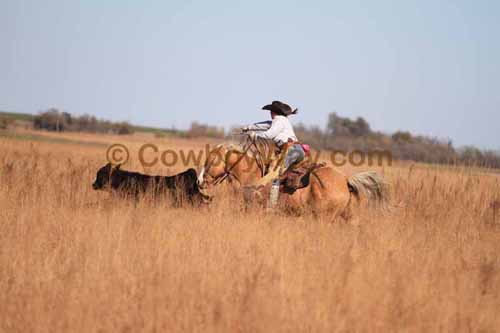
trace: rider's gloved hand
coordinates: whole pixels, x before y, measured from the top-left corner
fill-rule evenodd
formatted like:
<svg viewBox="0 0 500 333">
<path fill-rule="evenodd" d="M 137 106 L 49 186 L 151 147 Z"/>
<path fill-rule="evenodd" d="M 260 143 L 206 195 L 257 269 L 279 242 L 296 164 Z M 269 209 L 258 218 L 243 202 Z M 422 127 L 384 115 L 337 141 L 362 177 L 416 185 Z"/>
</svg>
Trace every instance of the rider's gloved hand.
<svg viewBox="0 0 500 333">
<path fill-rule="evenodd" d="M 248 126 L 244 126 L 246 127 L 242 127 L 241 130 L 244 134 L 245 133 L 249 131 L 250 130 Z"/>
</svg>

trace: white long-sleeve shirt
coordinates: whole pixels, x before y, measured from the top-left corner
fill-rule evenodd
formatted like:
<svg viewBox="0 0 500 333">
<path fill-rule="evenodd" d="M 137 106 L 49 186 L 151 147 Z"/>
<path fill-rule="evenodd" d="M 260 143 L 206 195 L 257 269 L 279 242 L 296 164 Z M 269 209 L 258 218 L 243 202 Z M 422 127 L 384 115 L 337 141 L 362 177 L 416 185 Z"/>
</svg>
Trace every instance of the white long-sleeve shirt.
<svg viewBox="0 0 500 333">
<path fill-rule="evenodd" d="M 276 115 L 272 121 L 267 121 L 256 123 L 247 127 L 252 131 L 263 131 L 261 132 L 256 132 L 256 136 L 266 139 L 273 140 L 276 144 L 281 145 L 286 142 L 290 139 L 294 141 L 298 141 L 292 126 L 290 122 L 286 116 Z"/>
</svg>

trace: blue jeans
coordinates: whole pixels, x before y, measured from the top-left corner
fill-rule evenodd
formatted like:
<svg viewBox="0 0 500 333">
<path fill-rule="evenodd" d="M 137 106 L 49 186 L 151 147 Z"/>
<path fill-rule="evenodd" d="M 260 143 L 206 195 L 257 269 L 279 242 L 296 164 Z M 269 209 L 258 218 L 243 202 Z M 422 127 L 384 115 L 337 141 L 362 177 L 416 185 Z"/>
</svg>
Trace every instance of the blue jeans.
<svg viewBox="0 0 500 333">
<path fill-rule="evenodd" d="M 289 148 L 287 152 L 287 156 L 285 158 L 285 169 L 288 169 L 292 164 L 297 163 L 305 159 L 305 153 L 301 145 L 299 144 L 295 144 Z"/>
<path fill-rule="evenodd" d="M 287 154 L 285 158 L 285 170 L 282 170 L 282 172 L 286 171 L 290 166 L 301 161 L 305 159 L 305 152 L 300 144 L 295 144 L 288 149 Z M 270 193 L 269 203 L 268 204 L 268 208 L 274 208 L 278 202 L 280 182 L 280 178 L 276 177 L 272 182 Z"/>
</svg>

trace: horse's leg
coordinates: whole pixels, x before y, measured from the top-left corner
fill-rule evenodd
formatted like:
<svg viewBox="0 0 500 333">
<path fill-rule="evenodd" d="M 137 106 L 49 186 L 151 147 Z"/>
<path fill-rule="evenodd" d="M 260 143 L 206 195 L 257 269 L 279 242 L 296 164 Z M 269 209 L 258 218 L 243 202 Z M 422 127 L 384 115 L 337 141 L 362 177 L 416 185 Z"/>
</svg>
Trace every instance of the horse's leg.
<svg viewBox="0 0 500 333">
<path fill-rule="evenodd" d="M 346 224 L 347 223 L 351 220 L 353 215 L 352 216 L 352 212 L 350 208 L 351 207 L 347 207 L 340 215 L 340 216 Z"/>
<path fill-rule="evenodd" d="M 340 216 L 346 223 L 350 221 L 351 220 L 353 216 L 352 209 L 352 203 L 353 197 L 352 193 L 350 193 L 349 200 L 347 204 L 341 213 Z"/>
</svg>

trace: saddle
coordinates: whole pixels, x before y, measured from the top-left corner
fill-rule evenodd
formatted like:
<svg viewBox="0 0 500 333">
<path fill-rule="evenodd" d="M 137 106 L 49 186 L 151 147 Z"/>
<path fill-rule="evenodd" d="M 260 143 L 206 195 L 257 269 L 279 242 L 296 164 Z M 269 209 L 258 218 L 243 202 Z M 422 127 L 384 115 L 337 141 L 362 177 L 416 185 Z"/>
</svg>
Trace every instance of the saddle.
<svg viewBox="0 0 500 333">
<path fill-rule="evenodd" d="M 297 190 L 309 186 L 310 182 L 310 177 L 313 172 L 318 169 L 323 167 L 327 164 L 323 162 L 319 163 L 316 163 L 305 160 L 305 161 L 295 166 L 291 167 L 283 173 L 280 178 L 280 192 L 292 194 Z"/>
</svg>

